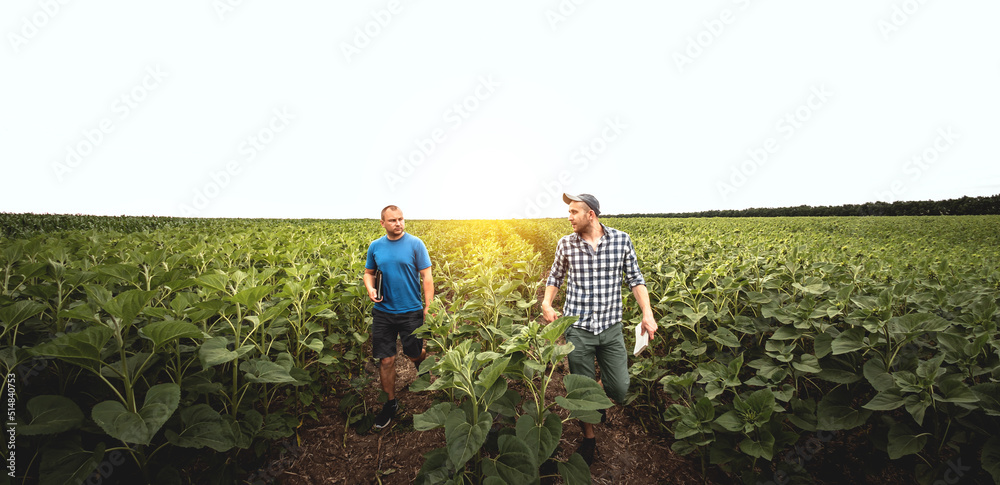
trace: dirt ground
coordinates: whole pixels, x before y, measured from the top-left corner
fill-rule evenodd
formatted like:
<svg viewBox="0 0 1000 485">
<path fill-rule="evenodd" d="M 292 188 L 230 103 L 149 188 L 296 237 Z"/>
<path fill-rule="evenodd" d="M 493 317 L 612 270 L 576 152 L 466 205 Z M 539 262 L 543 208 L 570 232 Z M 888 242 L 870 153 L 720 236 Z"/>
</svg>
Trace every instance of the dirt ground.
<svg viewBox="0 0 1000 485">
<path fill-rule="evenodd" d="M 423 453 L 445 445 L 443 429 L 424 432 L 413 430 L 413 415 L 422 413 L 433 404 L 434 392 L 409 392 L 408 387 L 416 378 L 415 367 L 400 353 L 396 363 L 398 376 L 396 386 L 399 412 L 387 428 L 360 433 L 347 424 L 347 416 L 338 409 L 340 396 L 329 396 L 323 404 L 324 413 L 319 423 L 306 424 L 300 433 L 301 443 L 298 449 L 287 451 L 270 466 L 275 482 L 290 485 L 347 484 L 409 484 L 413 482 L 423 462 Z M 636 420 L 629 417 L 620 406 L 609 410 L 607 424 L 597 426 L 598 449 L 591 470 L 593 484 L 704 484 L 694 463 L 670 450 L 670 444 L 665 437 L 644 435 Z M 574 422 L 566 422 L 557 455 L 561 460 L 568 459 L 582 440 L 582 432 Z M 373 379 L 365 392 L 365 402 L 372 417 L 380 410 L 378 382 Z M 550 399 L 565 392 L 559 377 L 549 391 Z"/>
<path fill-rule="evenodd" d="M 399 351 L 396 361 L 397 377 L 396 394 L 400 409 L 388 427 L 380 430 L 369 427 L 381 406 L 378 398 L 380 393 L 374 365 L 368 366 L 370 380 L 362 392 L 368 414 L 369 426 L 358 430 L 347 424 L 347 414 L 340 409 L 341 399 L 353 391 L 332 393 L 325 399 L 320 422 L 306 422 L 300 430 L 300 446 L 285 444 L 272 451 L 269 464 L 255 473 L 249 483 L 278 483 L 290 485 L 347 484 L 411 484 L 423 464 L 424 453 L 445 445 L 444 431 L 440 429 L 426 432 L 415 431 L 412 418 L 434 405 L 434 392 L 410 392 L 408 387 L 417 377 L 413 364 Z M 709 467 L 708 476 L 703 479 L 698 459 L 679 455 L 671 450 L 672 438 L 667 432 L 644 432 L 635 406 L 609 408 L 607 423 L 596 427 L 598 446 L 591 472 L 593 484 L 670 484 L 675 485 L 740 483 L 739 477 L 729 477 L 716 467 Z M 849 433 L 836 433 L 820 440 L 804 438 L 797 451 L 784 451 L 777 459 L 797 462 L 804 466 L 805 481 L 791 481 L 779 475 L 764 484 L 787 483 L 810 483 L 825 484 L 864 483 L 889 485 L 917 483 L 911 467 L 877 458 L 873 460 L 866 431 L 862 429 Z M 566 421 L 556 456 L 566 461 L 582 441 L 582 433 L 577 424 Z M 564 363 L 547 394 L 548 403 L 566 392 L 561 379 L 566 370 Z M 980 483 L 981 473 L 963 478 L 962 483 Z M 553 410 L 565 417 L 567 412 L 554 405 Z M 542 484 L 560 484 L 560 479 L 549 479 Z"/>
</svg>

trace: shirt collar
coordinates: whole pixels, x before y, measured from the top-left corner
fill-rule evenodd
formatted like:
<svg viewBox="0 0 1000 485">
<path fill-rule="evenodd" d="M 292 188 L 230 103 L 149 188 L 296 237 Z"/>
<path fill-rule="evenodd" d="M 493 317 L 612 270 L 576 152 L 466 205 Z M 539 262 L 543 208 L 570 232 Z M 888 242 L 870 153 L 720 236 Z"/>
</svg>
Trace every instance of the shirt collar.
<svg viewBox="0 0 1000 485">
<path fill-rule="evenodd" d="M 598 223 L 602 226 L 603 233 L 602 237 L 598 241 L 598 247 L 600 246 L 602 241 L 606 238 L 610 239 L 612 236 L 612 231 L 614 230 L 606 226 L 602 223 Z M 571 235 L 574 242 L 580 243 L 584 243 L 586 242 L 578 233 L 574 231 Z"/>
</svg>

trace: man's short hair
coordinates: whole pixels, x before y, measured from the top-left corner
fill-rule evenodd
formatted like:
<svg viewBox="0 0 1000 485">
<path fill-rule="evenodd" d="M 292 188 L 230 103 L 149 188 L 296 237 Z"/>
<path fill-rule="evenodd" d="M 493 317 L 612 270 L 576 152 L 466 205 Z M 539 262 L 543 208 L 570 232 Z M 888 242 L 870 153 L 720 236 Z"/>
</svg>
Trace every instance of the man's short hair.
<svg viewBox="0 0 1000 485">
<path fill-rule="evenodd" d="M 380 220 L 385 220 L 385 212 L 389 210 L 398 210 L 402 211 L 397 206 L 393 205 L 389 205 L 382 209 L 382 210 L 380 214 Z"/>
</svg>

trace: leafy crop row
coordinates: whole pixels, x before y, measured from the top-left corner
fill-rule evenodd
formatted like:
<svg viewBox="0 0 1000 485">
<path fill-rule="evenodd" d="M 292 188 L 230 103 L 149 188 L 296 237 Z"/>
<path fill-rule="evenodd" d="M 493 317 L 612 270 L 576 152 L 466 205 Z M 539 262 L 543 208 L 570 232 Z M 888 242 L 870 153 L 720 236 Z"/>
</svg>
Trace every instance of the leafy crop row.
<svg viewBox="0 0 1000 485">
<path fill-rule="evenodd" d="M 906 218 L 887 220 L 847 219 L 712 220 L 696 224 L 621 221 L 620 227 L 635 233 L 667 345 L 659 353 L 633 365 L 632 371 L 641 383 L 633 394 L 649 397 L 638 402 L 655 402 L 657 384 L 668 394 L 670 403 L 660 404 L 661 426 L 674 433 L 674 449 L 743 476 L 744 480 L 768 480 L 774 460 L 786 476 L 804 475 L 804 469 L 775 461 L 777 454 L 816 432 L 860 432 L 872 443 L 864 453 L 912 462 L 918 477 L 941 477 L 954 457 L 980 463 L 997 480 L 1000 476 L 996 458 L 1000 453 L 1000 383 L 1000 343 L 997 339 L 1000 290 L 997 219 L 992 217 L 924 219 Z M 637 312 L 626 318 L 638 322 Z"/>
<path fill-rule="evenodd" d="M 816 432 L 861 433 L 872 442 L 868 453 L 912 464 L 918 476 L 937 477 L 956 456 L 980 463 L 995 478 L 1000 450 L 1000 344 L 997 340 L 1000 288 L 1000 219 L 992 217 L 863 219 L 622 219 L 603 222 L 632 234 L 661 329 L 648 351 L 632 361 L 631 406 L 649 408 L 647 431 L 672 433 L 675 450 L 749 481 L 774 473 L 803 474 L 804 469 L 781 463 L 777 456 Z M 250 471 L 238 468 L 319 415 L 324 396 L 340 396 L 342 409 L 355 405 L 368 350 L 369 303 L 360 278 L 367 244 L 382 233 L 373 221 L 254 221 L 224 220 L 129 230 L 83 229 L 40 233 L 0 241 L 0 363 L 18 377 L 18 475 L 28 482 L 81 483 L 109 456 L 128 456 L 119 474 L 160 483 L 190 481 L 194 469 L 216 474 L 199 480 L 231 482 Z M 521 221 L 410 221 L 407 229 L 426 241 L 435 266 L 437 309 L 423 330 L 434 357 L 425 361 L 413 392 L 433 392 L 439 403 L 414 418 L 417 429 L 444 428 L 447 446 L 429 453 L 419 479 L 426 482 L 531 482 L 546 474 L 583 479 L 589 472 L 577 460 L 551 460 L 565 419 L 593 419 L 597 409 L 609 405 L 601 390 L 571 377 L 563 380 L 568 394 L 546 403 L 554 367 L 570 349 L 558 339 L 569 318 L 545 328 L 537 323 L 537 297 L 557 239 L 569 230 L 564 220 Z M 640 321 L 635 303 L 626 298 L 626 325 Z"/>
<path fill-rule="evenodd" d="M 0 320 L 2 324 L 0 359 L 8 372 L 39 368 L 21 381 L 22 423 L 17 433 L 24 449 L 34 450 L 35 459 L 18 461 L 19 473 L 46 483 L 80 483 L 112 450 L 128 454 L 133 469 L 147 481 L 167 482 L 180 480 L 180 471 L 171 465 L 196 456 L 184 450 L 212 449 L 219 464 L 232 463 L 241 449 L 262 453 L 269 441 L 290 436 L 302 419 L 317 416 L 326 378 L 358 372 L 367 329 L 360 273 L 368 240 L 375 234 L 369 224 L 345 223 L 338 226 L 228 222 L 207 233 L 172 229 L 128 234 L 82 231 L 40 236 L 7 244 L 0 253 Z M 233 467 L 205 465 L 222 472 L 219 481 L 232 481 Z"/>
</svg>

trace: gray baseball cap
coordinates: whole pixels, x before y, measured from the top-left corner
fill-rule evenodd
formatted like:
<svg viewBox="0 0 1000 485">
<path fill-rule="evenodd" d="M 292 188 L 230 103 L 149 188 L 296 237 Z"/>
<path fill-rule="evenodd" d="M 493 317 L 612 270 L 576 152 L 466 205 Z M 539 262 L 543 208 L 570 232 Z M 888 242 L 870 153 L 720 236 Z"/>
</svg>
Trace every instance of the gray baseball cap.
<svg viewBox="0 0 1000 485">
<path fill-rule="evenodd" d="M 583 202 L 589 206 L 594 211 L 597 216 L 600 216 L 600 205 L 597 199 L 593 195 L 589 194 L 570 195 L 563 193 L 563 199 L 566 204 L 569 204 L 574 201 L 578 201 Z"/>
</svg>

